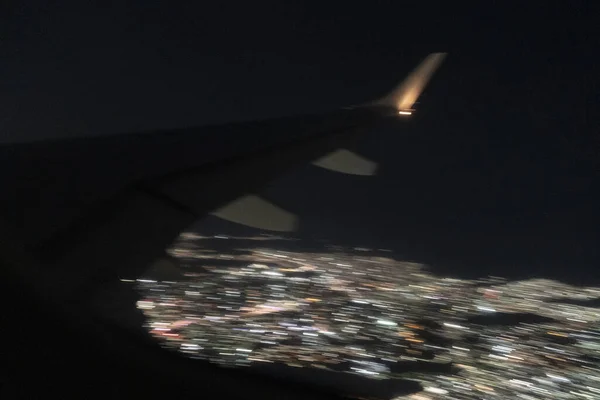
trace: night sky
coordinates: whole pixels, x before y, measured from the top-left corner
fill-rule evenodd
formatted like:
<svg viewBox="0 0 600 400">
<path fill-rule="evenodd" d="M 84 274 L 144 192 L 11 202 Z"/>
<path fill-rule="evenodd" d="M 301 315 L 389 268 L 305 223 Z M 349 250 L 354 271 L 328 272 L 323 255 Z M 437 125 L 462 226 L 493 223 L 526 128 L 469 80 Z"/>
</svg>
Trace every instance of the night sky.
<svg viewBox="0 0 600 400">
<path fill-rule="evenodd" d="M 321 236 L 349 244 L 391 247 L 406 258 L 429 263 L 443 272 L 488 272 L 518 275 L 554 275 L 582 280 L 598 277 L 598 206 L 599 134 L 598 35 L 593 33 L 594 2 L 555 2 L 563 5 L 480 2 L 478 7 L 391 1 L 366 3 L 340 2 L 335 5 L 286 1 L 196 3 L 186 6 L 154 2 L 121 2 L 96 8 L 86 1 L 26 5 L 15 2 L 0 14 L 0 143 L 73 136 L 96 135 L 227 122 L 329 110 L 373 99 L 390 89 L 430 51 L 447 51 L 450 55 L 421 98 L 417 113 L 405 129 L 386 128 L 368 135 L 358 152 L 381 162 L 381 174 L 371 180 L 305 168 L 266 191 L 271 200 L 301 215 L 302 234 Z"/>
</svg>

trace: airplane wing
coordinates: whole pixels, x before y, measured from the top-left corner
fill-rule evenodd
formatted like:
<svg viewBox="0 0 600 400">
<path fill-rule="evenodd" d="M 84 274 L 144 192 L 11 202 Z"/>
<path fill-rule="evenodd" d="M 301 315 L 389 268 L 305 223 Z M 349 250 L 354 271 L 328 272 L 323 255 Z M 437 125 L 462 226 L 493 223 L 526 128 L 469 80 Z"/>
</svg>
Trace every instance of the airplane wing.
<svg viewBox="0 0 600 400">
<path fill-rule="evenodd" d="M 430 55 L 392 92 L 376 102 L 323 114 L 284 118 L 265 121 L 156 132 L 9 145 L 0 148 L 1 172 L 4 195 L 0 196 L 0 221 L 13 240 L 44 267 L 39 273 L 50 271 L 46 282 L 59 276 L 63 294 L 68 294 L 67 286 L 81 287 L 85 281 L 108 280 L 124 274 L 132 276 L 140 273 L 163 254 L 165 249 L 184 230 L 199 218 L 212 212 L 219 217 L 263 229 L 279 231 L 292 231 L 296 222 L 294 215 L 252 194 L 258 189 L 296 165 L 312 161 L 318 166 L 339 172 L 366 175 L 374 173 L 375 163 L 345 149 L 355 136 L 390 118 L 406 117 L 398 114 L 410 109 L 444 56 L 441 52 Z"/>
<path fill-rule="evenodd" d="M 179 234 L 201 217 L 210 214 L 235 222 L 267 230 L 292 231 L 297 223 L 296 217 L 280 205 L 273 204 L 255 194 L 260 188 L 295 166 L 309 162 L 337 173 L 372 175 L 376 169 L 376 163 L 348 150 L 349 145 L 360 134 L 391 118 L 407 118 L 427 82 L 444 57 L 441 52 L 430 55 L 391 93 L 376 101 L 323 114 L 281 118 L 271 120 L 165 131 L 7 145 L 0 147 L 0 181 L 3 185 L 0 197 L 0 261 L 21 279 L 34 287 L 42 297 L 73 305 L 85 302 L 98 285 L 114 281 L 121 277 L 137 277 L 152 264 L 166 258 L 165 250 Z"/>
</svg>

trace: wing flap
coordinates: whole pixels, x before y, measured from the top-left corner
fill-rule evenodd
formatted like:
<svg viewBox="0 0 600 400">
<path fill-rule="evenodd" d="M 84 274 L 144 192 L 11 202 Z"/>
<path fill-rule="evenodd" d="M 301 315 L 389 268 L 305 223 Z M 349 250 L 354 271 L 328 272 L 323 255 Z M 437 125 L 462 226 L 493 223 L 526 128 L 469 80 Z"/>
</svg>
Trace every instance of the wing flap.
<svg viewBox="0 0 600 400">
<path fill-rule="evenodd" d="M 375 175 L 377 168 L 377 163 L 367 159 L 347 149 L 339 149 L 316 160 L 312 164 L 319 167 L 333 171 L 353 175 L 368 176 Z"/>
<path fill-rule="evenodd" d="M 246 195 L 211 213 L 222 219 L 229 221 L 256 228 L 280 232 L 293 231 L 297 224 L 297 219 L 295 215 L 255 195 Z"/>
</svg>

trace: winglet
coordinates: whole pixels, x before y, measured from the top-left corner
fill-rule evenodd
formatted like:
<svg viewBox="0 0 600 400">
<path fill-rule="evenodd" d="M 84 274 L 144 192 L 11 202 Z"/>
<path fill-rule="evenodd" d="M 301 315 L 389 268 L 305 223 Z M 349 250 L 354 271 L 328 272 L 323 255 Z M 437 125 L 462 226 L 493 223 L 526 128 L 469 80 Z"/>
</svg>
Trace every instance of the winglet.
<svg viewBox="0 0 600 400">
<path fill-rule="evenodd" d="M 410 75 L 391 92 L 382 98 L 374 102 L 374 104 L 396 108 L 400 114 L 410 115 L 412 111 L 412 107 L 418 98 L 433 74 L 444 60 L 446 53 L 432 53 L 425 58 L 410 74 Z"/>
</svg>

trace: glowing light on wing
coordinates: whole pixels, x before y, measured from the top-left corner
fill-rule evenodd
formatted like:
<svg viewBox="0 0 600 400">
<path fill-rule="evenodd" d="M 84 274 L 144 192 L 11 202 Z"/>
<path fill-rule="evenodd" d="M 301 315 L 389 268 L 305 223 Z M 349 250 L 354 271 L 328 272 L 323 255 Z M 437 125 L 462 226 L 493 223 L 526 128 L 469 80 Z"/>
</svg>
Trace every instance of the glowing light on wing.
<svg viewBox="0 0 600 400">
<path fill-rule="evenodd" d="M 419 97 L 426 85 L 445 57 L 447 53 L 432 53 L 423 60 L 408 77 L 389 94 L 376 102 L 376 104 L 395 107 L 401 115 L 411 115 L 412 107 Z"/>
</svg>

